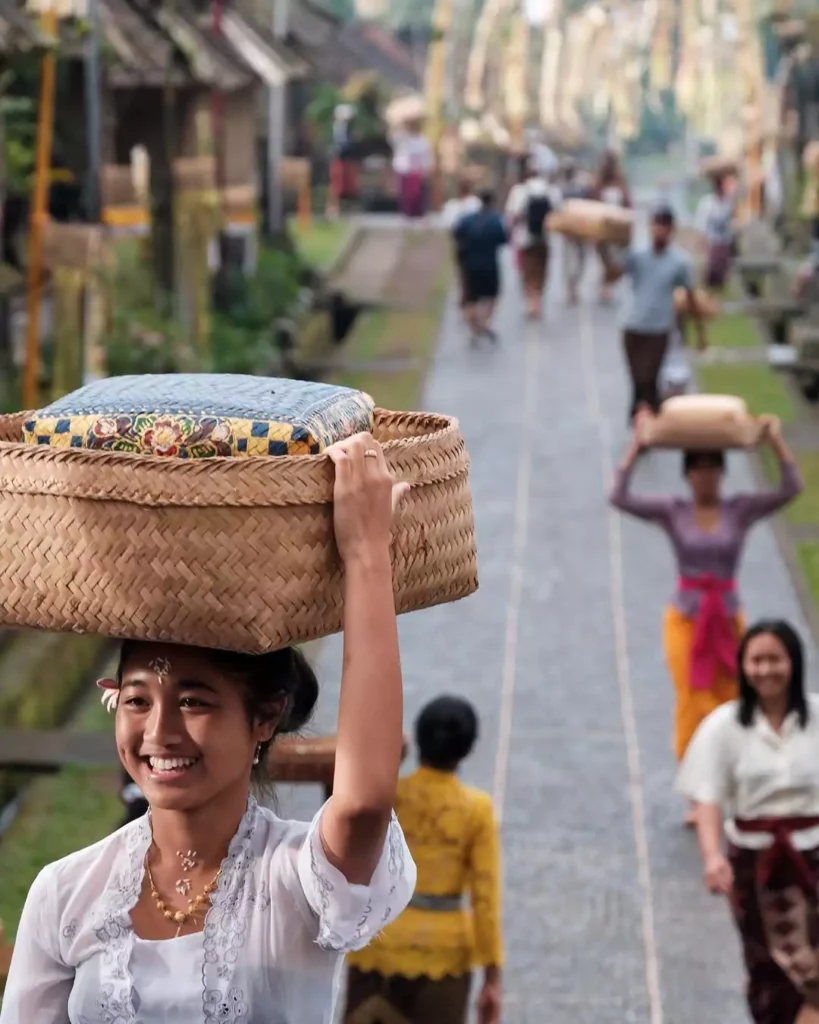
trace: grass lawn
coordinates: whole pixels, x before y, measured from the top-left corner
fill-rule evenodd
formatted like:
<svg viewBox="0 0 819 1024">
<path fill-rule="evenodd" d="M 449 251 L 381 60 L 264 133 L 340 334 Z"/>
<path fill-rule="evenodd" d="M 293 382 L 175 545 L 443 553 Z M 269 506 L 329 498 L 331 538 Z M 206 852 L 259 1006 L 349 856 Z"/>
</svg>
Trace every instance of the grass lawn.
<svg viewBox="0 0 819 1024">
<path fill-rule="evenodd" d="M 819 541 L 803 541 L 796 544 L 797 559 L 811 595 L 815 603 L 819 604 Z"/>
<path fill-rule="evenodd" d="M 360 389 L 371 395 L 379 407 L 396 410 L 414 410 L 418 408 L 428 361 L 431 357 L 439 327 L 440 307 L 435 305 L 425 310 L 379 310 L 362 314 L 344 346 L 344 358 L 351 363 L 393 359 L 410 359 L 419 361 L 419 365 L 396 370 L 357 369 L 353 366 L 331 374 L 331 382 L 343 386 Z"/>
<path fill-rule="evenodd" d="M 731 363 L 704 364 L 697 368 L 697 376 L 703 390 L 710 393 L 735 395 L 744 399 L 751 415 L 774 414 L 784 422 L 792 422 L 796 415 L 794 402 L 780 377 L 766 366 Z"/>
<path fill-rule="evenodd" d="M 450 268 L 447 260 L 431 288 L 429 304 L 424 308 L 382 308 L 362 313 L 344 343 L 343 354 L 350 367 L 334 372 L 329 379 L 333 383 L 362 390 L 372 396 L 379 407 L 396 410 L 417 410 L 419 404 L 428 362 L 432 358 L 450 278 Z M 394 369 L 356 368 L 355 363 L 372 363 L 381 360 L 416 360 L 418 365 Z"/>
<path fill-rule="evenodd" d="M 803 493 L 783 511 L 783 516 L 792 524 L 802 526 L 816 526 L 819 522 L 819 452 L 796 451 L 794 456 L 801 472 L 805 486 Z M 765 476 L 774 484 L 779 478 L 779 469 L 775 456 L 766 448 L 759 452 Z"/>
<path fill-rule="evenodd" d="M 67 768 L 51 776 L 40 776 L 30 786 L 22 809 L 0 844 L 0 916 L 9 939 L 14 936 L 27 892 L 38 872 L 47 864 L 102 839 L 118 827 L 124 812 L 119 796 L 116 773 L 99 769 Z M 82 731 L 112 730 L 113 722 L 99 700 L 95 689 L 70 728 Z"/>
<path fill-rule="evenodd" d="M 298 251 L 307 263 L 320 270 L 328 268 L 340 253 L 351 231 L 351 223 L 344 221 L 327 221 L 315 219 L 307 229 L 302 228 L 297 219 L 292 219 L 290 226 Z"/>
<path fill-rule="evenodd" d="M 750 318 L 740 313 L 726 313 L 716 317 L 707 327 L 709 345 L 716 348 L 752 348 L 761 346 L 761 340 L 757 327 Z"/>
</svg>

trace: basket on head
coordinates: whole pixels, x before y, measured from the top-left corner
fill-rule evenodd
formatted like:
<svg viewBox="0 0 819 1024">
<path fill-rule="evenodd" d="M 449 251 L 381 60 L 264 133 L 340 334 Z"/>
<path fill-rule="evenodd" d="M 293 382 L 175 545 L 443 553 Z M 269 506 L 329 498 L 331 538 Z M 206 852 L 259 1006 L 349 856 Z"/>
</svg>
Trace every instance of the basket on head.
<svg viewBox="0 0 819 1024">
<path fill-rule="evenodd" d="M 89 449 L 79 444 L 21 443 L 24 423 L 39 422 L 35 414 L 0 417 L 0 507 L 6 527 L 0 553 L 0 626 L 70 631 L 260 653 L 337 632 L 342 624 L 342 566 L 334 543 L 332 513 L 333 467 L 326 453 L 214 457 L 144 454 L 138 450 Z M 411 483 L 409 498 L 397 516 L 392 542 L 396 611 L 406 612 L 462 598 L 477 589 L 476 551 L 466 449 L 456 421 L 441 415 L 373 411 L 371 429 L 397 479 Z"/>
<path fill-rule="evenodd" d="M 641 442 L 647 447 L 708 450 L 719 449 L 748 448 L 758 442 L 762 429 L 759 419 L 750 415 L 743 400 L 735 396 L 691 394 L 672 397 L 663 403 L 657 415 L 642 415 L 637 423 Z"/>
<path fill-rule="evenodd" d="M 738 162 L 735 158 L 725 155 L 715 155 L 703 158 L 700 162 L 699 167 L 701 176 L 712 178 L 738 174 Z"/>
</svg>

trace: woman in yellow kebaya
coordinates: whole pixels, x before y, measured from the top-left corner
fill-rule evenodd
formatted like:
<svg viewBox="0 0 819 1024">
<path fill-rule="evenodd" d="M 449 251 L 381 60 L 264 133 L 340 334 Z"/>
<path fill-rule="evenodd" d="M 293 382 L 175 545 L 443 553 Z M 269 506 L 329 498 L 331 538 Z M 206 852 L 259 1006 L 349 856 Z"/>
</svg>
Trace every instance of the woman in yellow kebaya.
<svg viewBox="0 0 819 1024">
<path fill-rule="evenodd" d="M 415 733 L 420 768 L 399 781 L 395 808 L 418 870 L 417 888 L 408 908 L 367 947 L 347 959 L 350 966 L 345 1024 L 395 1020 L 412 1024 L 466 1024 L 473 970 L 484 970 L 478 1002 L 479 1024 L 499 1024 L 501 1017 L 501 976 L 502 956 L 498 830 L 490 795 L 464 785 L 455 774 L 476 743 L 479 722 L 472 706 L 461 698 L 442 696 L 425 706 L 416 722 Z"/>
</svg>

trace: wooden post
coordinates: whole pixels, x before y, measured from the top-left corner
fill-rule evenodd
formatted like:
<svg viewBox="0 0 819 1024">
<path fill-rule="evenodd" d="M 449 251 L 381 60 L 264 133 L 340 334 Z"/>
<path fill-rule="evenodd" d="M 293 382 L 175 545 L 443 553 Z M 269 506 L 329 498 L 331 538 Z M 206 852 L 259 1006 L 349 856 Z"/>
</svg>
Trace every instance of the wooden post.
<svg viewBox="0 0 819 1024">
<path fill-rule="evenodd" d="M 449 38 L 454 14 L 454 0 L 436 0 L 432 21 L 434 36 L 429 48 L 425 78 L 425 96 L 427 108 L 428 124 L 427 134 L 433 151 L 434 163 L 431 185 L 431 205 L 434 210 L 440 210 L 443 204 L 443 180 L 441 164 L 441 147 L 444 125 L 444 93 L 446 85 L 446 62 Z"/>
<path fill-rule="evenodd" d="M 47 217 L 53 132 L 56 64 L 56 50 L 50 46 L 42 58 L 40 95 L 38 115 L 35 178 L 31 217 L 28 258 L 27 320 L 26 356 L 22 399 L 24 409 L 35 409 L 38 404 L 38 394 L 40 351 L 40 318 L 43 242 L 43 234 Z M 42 29 L 50 37 L 56 36 L 57 20 L 55 9 L 49 6 L 42 15 Z"/>
<path fill-rule="evenodd" d="M 310 229 L 312 218 L 311 184 L 309 179 L 305 179 L 300 186 L 298 198 L 298 216 L 300 227 L 302 231 Z"/>
</svg>

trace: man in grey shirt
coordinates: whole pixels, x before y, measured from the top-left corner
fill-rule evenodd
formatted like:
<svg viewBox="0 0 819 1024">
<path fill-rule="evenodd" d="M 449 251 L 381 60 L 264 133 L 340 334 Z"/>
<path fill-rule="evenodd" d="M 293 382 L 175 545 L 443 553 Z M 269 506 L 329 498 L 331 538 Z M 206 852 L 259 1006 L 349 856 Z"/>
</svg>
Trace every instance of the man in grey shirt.
<svg viewBox="0 0 819 1024">
<path fill-rule="evenodd" d="M 630 422 L 638 410 L 646 408 L 656 412 L 660 404 L 658 377 L 672 332 L 678 324 L 673 294 L 678 287 L 687 290 L 690 310 L 697 328 L 698 347 L 702 349 L 706 344 L 704 326 L 694 291 L 694 276 L 692 262 L 682 250 L 672 244 L 675 225 L 674 213 L 667 207 L 661 207 L 652 215 L 650 244 L 643 248 L 630 248 L 617 262 L 621 271 L 631 279 L 632 292 L 629 310 L 624 324 L 623 341 L 626 359 L 632 383 L 632 399 L 629 415 Z"/>
</svg>

